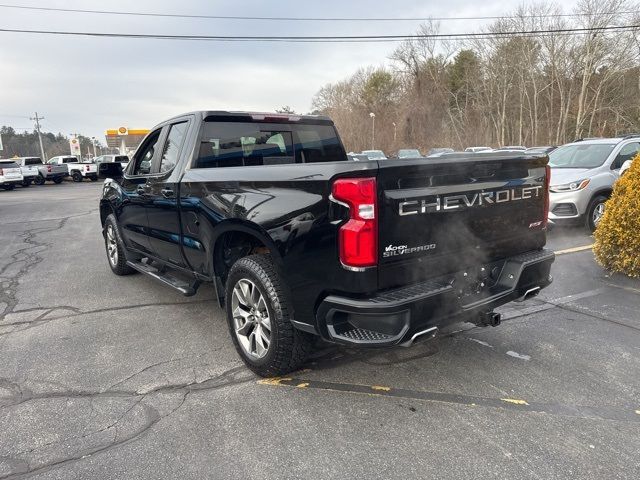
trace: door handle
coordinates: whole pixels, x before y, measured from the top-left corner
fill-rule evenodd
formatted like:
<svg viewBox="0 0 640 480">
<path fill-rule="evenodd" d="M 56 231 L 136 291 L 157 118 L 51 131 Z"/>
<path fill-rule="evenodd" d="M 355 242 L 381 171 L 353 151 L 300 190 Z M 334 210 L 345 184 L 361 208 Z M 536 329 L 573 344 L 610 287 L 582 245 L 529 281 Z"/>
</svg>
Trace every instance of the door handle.
<svg viewBox="0 0 640 480">
<path fill-rule="evenodd" d="M 163 188 L 161 191 L 162 196 L 166 198 L 171 198 L 174 196 L 174 192 L 172 189 L 168 188 Z"/>
</svg>

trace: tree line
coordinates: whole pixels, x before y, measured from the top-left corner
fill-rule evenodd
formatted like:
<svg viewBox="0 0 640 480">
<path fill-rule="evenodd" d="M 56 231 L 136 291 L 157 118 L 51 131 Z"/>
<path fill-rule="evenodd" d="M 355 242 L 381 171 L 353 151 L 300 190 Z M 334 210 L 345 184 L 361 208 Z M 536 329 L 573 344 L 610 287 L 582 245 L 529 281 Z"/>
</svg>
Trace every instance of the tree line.
<svg viewBox="0 0 640 480">
<path fill-rule="evenodd" d="M 333 117 L 348 150 L 358 151 L 372 147 L 372 133 L 375 134 L 375 146 L 389 153 L 399 148 L 451 147 L 459 150 L 467 146 L 544 145 L 559 145 L 581 137 L 618 135 L 640 131 L 640 28 L 614 32 L 611 27 L 640 24 L 639 4 L 621 0 L 580 0 L 571 16 L 564 16 L 559 4 L 543 3 L 524 5 L 485 28 L 486 37 L 462 40 L 422 37 L 405 41 L 389 54 L 389 66 L 361 68 L 349 78 L 322 87 L 313 98 L 313 109 Z M 418 34 L 429 35 L 440 33 L 440 23 L 432 21 L 421 25 Z M 581 33 L 566 31 L 572 29 L 589 29 Z M 375 132 L 373 123 L 369 113 L 375 113 Z M 525 34 L 533 31 L 547 33 Z"/>
<path fill-rule="evenodd" d="M 10 158 L 16 156 L 33 156 L 40 157 L 41 154 L 37 131 L 19 133 L 13 128 L 9 126 L 1 126 L 0 133 L 4 149 L 0 151 L 0 158 Z M 60 133 L 42 132 L 41 134 L 44 151 L 47 159 L 59 155 L 66 155 L 70 154 L 69 138 Z M 82 155 L 93 154 L 93 144 L 91 138 L 80 135 L 77 138 L 80 143 Z M 100 154 L 101 147 L 97 146 L 97 154 Z"/>
</svg>

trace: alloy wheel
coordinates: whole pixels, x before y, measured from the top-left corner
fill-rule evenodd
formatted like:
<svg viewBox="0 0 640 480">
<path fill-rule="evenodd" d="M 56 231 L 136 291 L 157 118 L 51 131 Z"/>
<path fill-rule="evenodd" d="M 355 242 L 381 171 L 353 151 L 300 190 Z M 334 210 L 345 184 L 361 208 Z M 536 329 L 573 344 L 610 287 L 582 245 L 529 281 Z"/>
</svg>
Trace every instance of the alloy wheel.
<svg viewBox="0 0 640 480">
<path fill-rule="evenodd" d="M 235 334 L 242 349 L 248 356 L 257 359 L 261 359 L 267 354 L 271 341 L 271 322 L 265 299 L 256 285 L 248 279 L 240 279 L 234 287 L 232 297 L 232 311 Z"/>
<path fill-rule="evenodd" d="M 592 218 L 594 226 L 597 226 L 601 219 L 604 214 L 605 208 L 605 204 L 603 203 L 598 203 L 595 207 L 593 211 Z"/>
<path fill-rule="evenodd" d="M 106 233 L 107 247 L 107 251 L 110 263 L 114 266 L 116 266 L 118 262 L 118 255 L 117 242 L 114 229 L 112 225 L 108 225 Z"/>
</svg>

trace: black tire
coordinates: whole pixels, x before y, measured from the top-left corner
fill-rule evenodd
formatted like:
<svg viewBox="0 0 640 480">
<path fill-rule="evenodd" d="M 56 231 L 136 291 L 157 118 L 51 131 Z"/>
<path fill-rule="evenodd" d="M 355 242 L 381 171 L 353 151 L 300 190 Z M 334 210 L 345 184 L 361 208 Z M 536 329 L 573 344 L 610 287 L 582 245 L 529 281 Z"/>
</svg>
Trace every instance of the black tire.
<svg viewBox="0 0 640 480">
<path fill-rule="evenodd" d="M 134 269 L 127 265 L 126 260 L 124 243 L 120 234 L 116 219 L 114 214 L 110 214 L 106 219 L 103 233 L 105 242 L 105 248 L 109 265 L 114 274 L 121 276 L 135 273 Z M 116 244 L 111 244 L 112 238 L 111 234 Z M 114 250 L 109 250 L 111 246 Z M 111 255 L 113 251 L 116 255 Z"/>
<path fill-rule="evenodd" d="M 265 377 L 283 375 L 300 367 L 304 362 L 312 349 L 313 335 L 294 328 L 291 322 L 293 315 L 293 309 L 288 289 L 283 281 L 277 268 L 269 255 L 252 255 L 240 259 L 232 266 L 226 282 L 226 307 L 227 319 L 231 337 L 238 353 L 249 368 L 258 375 Z M 232 311 L 232 298 L 234 289 L 240 280 L 249 280 L 258 290 L 265 302 L 270 324 L 270 341 L 265 354 L 262 358 L 256 358 L 250 355 L 240 344 Z"/>
<path fill-rule="evenodd" d="M 15 185 L 13 184 L 9 184 L 7 185 L 3 185 L 4 190 L 9 191 L 14 189 L 15 187 Z"/>
<path fill-rule="evenodd" d="M 43 176 L 41 175 L 37 175 L 34 179 L 34 183 L 37 185 L 43 185 L 45 184 L 45 180 Z"/>
<path fill-rule="evenodd" d="M 23 188 L 24 187 L 29 187 L 31 184 L 31 180 L 23 180 L 21 184 Z"/>
<path fill-rule="evenodd" d="M 81 173 L 76 171 L 72 174 L 72 178 L 74 182 L 82 182 L 83 180 L 82 174 Z"/>
<path fill-rule="evenodd" d="M 54 178 L 53 181 L 55 184 L 59 184 L 62 183 L 63 179 L 62 177 L 56 177 L 58 178 Z"/>
<path fill-rule="evenodd" d="M 91 176 L 93 177 L 90 177 L 90 179 L 92 182 L 96 182 L 98 179 L 99 178 L 95 176 Z"/>
<path fill-rule="evenodd" d="M 604 212 L 605 204 L 608 199 L 609 198 L 603 195 L 598 195 L 591 200 L 587 209 L 586 216 L 586 227 L 590 230 L 588 231 L 594 232 L 597 226 L 597 224 L 601 218 L 602 212 Z"/>
</svg>

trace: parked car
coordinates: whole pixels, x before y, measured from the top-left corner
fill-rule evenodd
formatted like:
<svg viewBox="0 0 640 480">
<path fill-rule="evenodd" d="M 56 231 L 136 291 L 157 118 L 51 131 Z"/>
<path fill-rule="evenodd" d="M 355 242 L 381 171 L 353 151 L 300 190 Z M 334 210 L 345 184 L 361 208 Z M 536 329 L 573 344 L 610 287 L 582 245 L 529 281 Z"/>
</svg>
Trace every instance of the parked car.
<svg viewBox="0 0 640 480">
<path fill-rule="evenodd" d="M 72 177 L 74 182 L 82 182 L 84 178 L 88 178 L 92 181 L 98 181 L 98 170 L 96 165 L 91 162 L 79 162 L 75 156 L 56 156 L 48 160 L 46 164 L 53 165 L 65 165 L 67 168 L 68 176 Z"/>
<path fill-rule="evenodd" d="M 347 156 L 349 160 L 356 161 L 365 161 L 369 160 L 369 157 L 367 155 L 361 154 L 352 153 L 348 153 Z"/>
<path fill-rule="evenodd" d="M 442 155 L 446 153 L 450 153 L 454 152 L 454 149 L 450 148 L 443 148 L 437 147 L 439 148 L 432 148 L 428 151 L 427 157 L 434 157 Z"/>
<path fill-rule="evenodd" d="M 20 166 L 13 160 L 9 159 L 0 159 L 0 187 L 6 190 L 13 190 L 16 185 L 22 184 L 23 180 L 23 177 Z"/>
<path fill-rule="evenodd" d="M 13 159 L 23 168 L 28 166 L 30 170 L 36 169 L 38 173 L 34 176 L 32 181 L 37 185 L 42 185 L 47 181 L 52 181 L 57 184 L 61 183 L 67 175 L 68 171 L 67 167 L 64 165 L 45 165 L 42 161 L 40 157 L 17 157 Z"/>
<path fill-rule="evenodd" d="M 379 150 L 365 150 L 361 152 L 362 154 L 367 156 L 369 160 L 382 160 L 387 159 L 387 158 L 383 151 Z"/>
<path fill-rule="evenodd" d="M 473 153 L 488 152 L 493 150 L 492 148 L 488 147 L 468 147 L 463 151 Z"/>
<path fill-rule="evenodd" d="M 525 152 L 528 148 L 524 146 L 505 146 L 494 149 L 494 151 L 506 151 L 519 152 L 517 151 Z"/>
<path fill-rule="evenodd" d="M 41 158 L 37 157 L 16 157 L 11 159 L 20 166 L 23 175 L 23 179 L 22 186 L 27 187 L 31 185 L 39 174 L 39 168 L 42 164 Z"/>
<path fill-rule="evenodd" d="M 507 153 L 447 160 L 349 162 L 337 131 L 329 117 L 206 111 L 186 114 L 160 123 L 145 137 L 125 173 L 118 164 L 102 163 L 102 168 L 114 167 L 104 183 L 99 207 L 108 264 L 115 275 L 141 272 L 186 295 L 193 295 L 203 282 L 213 283 L 221 307 L 225 308 L 231 338 L 241 358 L 257 374 L 269 377 L 299 368 L 312 347 L 314 335 L 344 345 L 373 347 L 406 346 L 432 336 L 445 325 L 462 321 L 497 327 L 502 317 L 493 309 L 512 300 L 530 298 L 549 284 L 554 252 L 545 249 L 549 175 L 546 157 L 511 156 Z M 499 173 L 499 180 L 477 181 L 478 176 L 489 179 Z"/>
<path fill-rule="evenodd" d="M 559 147 L 549 154 L 549 164 L 552 170 L 551 177 L 549 221 L 553 224 L 567 224 L 584 223 L 590 231 L 595 230 L 605 210 L 607 201 L 612 192 L 614 184 L 620 174 L 621 168 L 625 162 L 635 157 L 640 150 L 640 136 L 632 135 L 620 138 L 606 138 L 582 140 Z"/>
<path fill-rule="evenodd" d="M 418 149 L 400 149 L 397 153 L 397 158 L 399 159 L 420 158 L 424 158 Z"/>
<path fill-rule="evenodd" d="M 118 162 L 122 164 L 123 170 L 128 165 L 129 161 L 129 157 L 126 155 L 105 154 L 94 158 L 93 163 L 97 164 L 107 162 L 107 163 Z"/>
<path fill-rule="evenodd" d="M 556 146 L 539 146 L 535 147 L 530 147 L 525 150 L 525 153 L 528 154 L 537 155 L 548 154 L 550 153 L 558 147 Z"/>
</svg>

